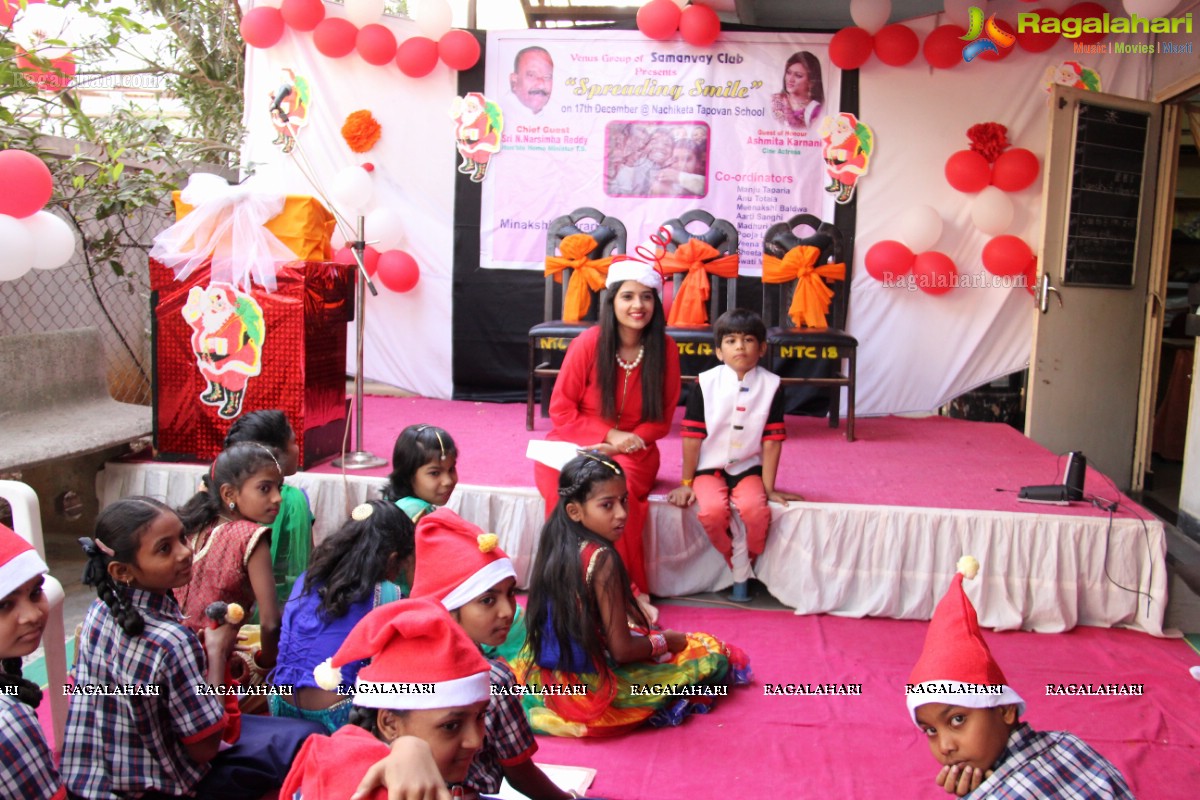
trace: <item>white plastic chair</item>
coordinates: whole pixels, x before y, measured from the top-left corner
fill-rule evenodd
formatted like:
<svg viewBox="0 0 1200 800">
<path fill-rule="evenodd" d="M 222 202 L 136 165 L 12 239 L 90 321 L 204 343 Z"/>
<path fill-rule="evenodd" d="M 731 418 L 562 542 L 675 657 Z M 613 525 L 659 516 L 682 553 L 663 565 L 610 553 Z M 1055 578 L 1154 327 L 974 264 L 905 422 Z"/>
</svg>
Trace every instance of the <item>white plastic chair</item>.
<svg viewBox="0 0 1200 800">
<path fill-rule="evenodd" d="M 68 701 L 61 689 L 67 681 L 64 611 L 63 607 L 65 596 L 61 583 L 51 575 L 46 575 L 44 591 L 49 603 L 49 617 L 43 636 L 44 655 L 47 672 L 53 739 L 50 745 L 56 751 L 61 751 L 67 713 Z M 34 546 L 44 561 L 45 553 L 40 512 L 37 495 L 31 487 L 18 481 L 0 480 L 0 496 L 11 505 L 13 520 L 13 530 Z"/>
</svg>

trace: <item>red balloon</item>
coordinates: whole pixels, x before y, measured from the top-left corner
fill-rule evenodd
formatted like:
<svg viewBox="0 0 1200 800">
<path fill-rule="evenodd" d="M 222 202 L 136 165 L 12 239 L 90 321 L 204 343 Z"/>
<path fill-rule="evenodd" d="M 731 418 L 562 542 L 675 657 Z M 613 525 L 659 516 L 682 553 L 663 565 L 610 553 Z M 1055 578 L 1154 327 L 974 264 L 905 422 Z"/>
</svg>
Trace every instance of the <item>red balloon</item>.
<svg viewBox="0 0 1200 800">
<path fill-rule="evenodd" d="M 17 67 L 23 70 L 25 79 L 32 82 L 36 87 L 38 91 L 53 92 L 61 92 L 69 88 L 77 70 L 74 54 L 69 53 L 62 57 L 49 62 L 50 68 L 46 69 L 38 67 L 27 56 L 26 51 L 18 47 L 16 61 Z"/>
<path fill-rule="evenodd" d="M 375 65 L 385 65 L 394 59 L 397 49 L 397 45 L 395 37 L 391 30 L 384 25 L 372 23 L 364 26 L 358 32 L 356 39 L 356 48 L 360 56 L 369 63 Z"/>
<path fill-rule="evenodd" d="M 286 24 L 293 29 L 299 31 L 313 31 L 325 17 L 325 8 L 322 0 L 283 0 L 279 10 Z"/>
<path fill-rule="evenodd" d="M 652 0 L 638 10 L 636 17 L 637 27 L 646 37 L 657 40 L 665 40 L 671 38 L 680 27 L 682 15 L 680 8 L 671 0 Z"/>
<path fill-rule="evenodd" d="M 875 53 L 882 62 L 888 65 L 897 67 L 906 65 L 914 59 L 920 49 L 919 39 L 914 31 L 902 24 L 892 24 L 881 28 L 874 36 L 874 47 Z"/>
<path fill-rule="evenodd" d="M 967 193 L 977 193 L 990 184 L 991 176 L 990 165 L 982 155 L 971 150 L 960 150 L 951 155 L 947 160 L 944 168 L 945 176 L 950 185 L 959 191 Z"/>
<path fill-rule="evenodd" d="M 243 40 L 252 47 L 263 49 L 271 47 L 281 40 L 285 28 L 284 19 L 279 9 L 265 6 L 253 8 L 243 16 L 239 27 Z"/>
<path fill-rule="evenodd" d="M 17 13 L 21 8 L 19 0 L 0 0 L 0 27 L 10 27 Z M 45 2 L 45 0 L 28 0 L 28 5 L 36 4 Z"/>
<path fill-rule="evenodd" d="M 481 50 L 478 40 L 471 34 L 464 30 L 455 29 L 444 34 L 438 42 L 438 54 L 444 64 L 457 71 L 466 71 L 475 66 L 480 58 Z"/>
<path fill-rule="evenodd" d="M 1015 37 L 1015 31 L 1012 25 L 1003 19 L 995 18 L 996 27 L 1013 38 L 1010 45 L 1006 47 L 998 44 L 994 53 L 991 49 L 983 51 L 979 55 L 979 59 L 986 61 L 1001 61 L 1008 57 L 1014 51 Z"/>
<path fill-rule="evenodd" d="M 992 238 L 984 247 L 982 253 L 982 262 L 987 270 L 996 276 L 1013 276 L 1027 273 L 1034 257 L 1030 248 L 1023 240 L 1016 236 L 1006 234 Z"/>
<path fill-rule="evenodd" d="M 4 185 L 4 191 L 0 193 L 0 214 L 18 218 L 27 217 L 42 209 L 52 196 L 53 188 L 51 173 L 45 164 L 33 154 L 19 150 L 1 150 L 0 155 L 0 185 Z"/>
<path fill-rule="evenodd" d="M 858 69 L 868 61 L 874 46 L 874 37 L 864 29 L 856 27 L 849 27 L 838 31 L 831 39 L 829 52 L 831 61 L 841 69 L 848 70 Z"/>
<path fill-rule="evenodd" d="M 924 292 L 935 296 L 944 294 L 956 286 L 958 274 L 957 269 L 952 259 L 939 251 L 929 251 L 916 255 L 912 270 L 916 285 Z"/>
<path fill-rule="evenodd" d="M 947 24 L 935 28 L 927 37 L 923 46 L 923 54 L 926 61 L 935 69 L 949 69 L 963 63 L 962 51 L 963 43 L 960 38 L 966 34 L 966 30 L 954 24 Z"/>
<path fill-rule="evenodd" d="M 1093 19 L 1100 23 L 1107 11 L 1103 6 L 1095 2 L 1083 2 L 1069 7 L 1060 16 L 1065 20 L 1074 18 L 1078 20 L 1078 24 L 1082 27 L 1084 20 Z M 1070 41 L 1085 45 L 1098 43 L 1106 38 L 1107 34 L 1102 32 L 1082 33 Z"/>
<path fill-rule="evenodd" d="M 692 4 L 682 10 L 678 24 L 679 31 L 685 41 L 690 44 L 697 47 L 706 47 L 712 45 L 720 34 L 721 27 L 719 18 L 714 10 L 706 6 Z"/>
<path fill-rule="evenodd" d="M 1012 148 L 1002 153 L 992 166 L 991 184 L 1007 192 L 1023 190 L 1033 184 L 1039 172 L 1039 162 L 1037 156 L 1025 148 Z"/>
<path fill-rule="evenodd" d="M 420 275 L 418 263 L 406 252 L 398 250 L 389 250 L 379 256 L 378 271 L 379 278 L 383 285 L 394 292 L 401 293 L 408 292 L 416 286 L 419 280 Z"/>
<path fill-rule="evenodd" d="M 341 58 L 347 55 L 355 49 L 358 30 L 354 25 L 347 20 L 340 18 L 329 18 L 320 22 L 313 32 L 313 41 L 317 50 L 329 58 Z"/>
<path fill-rule="evenodd" d="M 405 40 L 399 45 L 396 52 L 395 61 L 400 70 L 407 76 L 413 78 L 421 78 L 430 73 L 436 67 L 438 60 L 438 43 L 426 37 L 415 36 Z"/>
<path fill-rule="evenodd" d="M 890 281 L 910 272 L 913 266 L 915 256 L 907 246 L 900 242 L 892 240 L 885 240 L 872 245 L 867 252 L 864 261 L 868 274 L 880 281 Z"/>
<path fill-rule="evenodd" d="M 1028 52 L 1037 53 L 1046 51 L 1055 45 L 1062 36 L 1058 33 L 1039 33 L 1031 31 L 1017 31 L 1017 45 Z M 1046 8 L 1037 8 L 1033 13 L 1038 14 L 1043 21 L 1049 18 L 1059 19 L 1060 15 L 1052 9 Z M 1031 2 L 1034 0 L 1026 0 Z"/>
<path fill-rule="evenodd" d="M 381 254 L 374 248 L 368 245 L 364 248 L 363 256 L 364 268 L 369 276 L 374 276 L 377 270 L 380 257 Z M 346 246 L 337 250 L 334 255 L 333 260 L 336 263 L 354 265 L 357 263 L 350 247 Z"/>
</svg>

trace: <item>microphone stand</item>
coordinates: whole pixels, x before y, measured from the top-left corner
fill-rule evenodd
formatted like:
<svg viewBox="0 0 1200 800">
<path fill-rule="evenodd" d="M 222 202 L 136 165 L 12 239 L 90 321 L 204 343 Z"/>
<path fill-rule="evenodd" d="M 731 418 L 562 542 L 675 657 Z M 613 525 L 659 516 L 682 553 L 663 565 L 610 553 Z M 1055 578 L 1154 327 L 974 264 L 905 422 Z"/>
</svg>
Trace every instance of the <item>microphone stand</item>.
<svg viewBox="0 0 1200 800">
<path fill-rule="evenodd" d="M 363 433 L 364 379 L 363 373 L 366 291 L 369 287 L 372 296 L 377 296 L 378 292 L 366 271 L 364 262 L 365 238 L 365 218 L 360 214 L 357 223 L 357 234 L 351 248 L 357 265 L 355 290 L 356 316 L 356 367 L 354 397 L 355 436 L 358 449 L 332 461 L 334 467 L 349 469 L 369 469 L 387 465 L 387 461 L 365 449 Z"/>
</svg>

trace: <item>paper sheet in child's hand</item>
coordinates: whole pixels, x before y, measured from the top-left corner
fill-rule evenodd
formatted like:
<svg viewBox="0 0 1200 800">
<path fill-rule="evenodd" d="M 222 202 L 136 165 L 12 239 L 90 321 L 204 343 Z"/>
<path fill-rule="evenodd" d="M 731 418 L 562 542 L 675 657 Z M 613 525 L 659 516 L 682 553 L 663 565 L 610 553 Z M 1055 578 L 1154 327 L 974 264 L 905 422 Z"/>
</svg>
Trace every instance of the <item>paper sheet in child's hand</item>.
<svg viewBox="0 0 1200 800">
<path fill-rule="evenodd" d="M 595 768 L 542 764 L 537 764 L 552 782 L 559 788 L 565 791 L 574 791 L 580 795 L 585 795 L 593 782 L 597 772 Z M 527 800 L 526 796 L 514 789 L 507 780 L 503 780 L 500 791 L 494 796 L 503 800 Z"/>
<path fill-rule="evenodd" d="M 526 456 L 555 470 L 561 470 L 564 465 L 579 454 L 580 446 L 571 442 L 540 440 L 532 440 L 528 442 Z"/>
</svg>

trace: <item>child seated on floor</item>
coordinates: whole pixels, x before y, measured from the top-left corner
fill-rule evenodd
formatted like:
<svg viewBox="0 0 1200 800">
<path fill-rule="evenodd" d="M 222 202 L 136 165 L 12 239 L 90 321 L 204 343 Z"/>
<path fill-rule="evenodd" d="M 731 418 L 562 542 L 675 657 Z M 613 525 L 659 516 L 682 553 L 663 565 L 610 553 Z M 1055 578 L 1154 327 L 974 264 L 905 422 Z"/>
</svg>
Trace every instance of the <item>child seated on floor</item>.
<svg viewBox="0 0 1200 800">
<path fill-rule="evenodd" d="M 395 442 L 393 453 L 393 470 L 388 477 L 388 483 L 381 493 L 384 498 L 395 503 L 416 522 L 424 515 L 447 503 L 458 481 L 456 466 L 458 453 L 454 441 L 445 430 L 432 425 L 416 424 L 405 428 Z"/>
<path fill-rule="evenodd" d="M 276 662 L 282 613 L 277 599 L 270 544 L 272 524 L 280 508 L 283 469 L 272 448 L 256 442 L 241 442 L 222 451 L 213 462 L 200 491 L 179 510 L 193 555 L 190 576 L 176 595 L 187 625 L 197 632 L 206 626 L 205 610 L 214 602 L 238 603 L 248 612 L 256 607 L 260 623 L 258 644 L 234 652 L 241 662 L 232 673 L 245 685 L 261 685 Z M 253 626 L 247 626 L 243 633 L 253 632 Z"/>
<path fill-rule="evenodd" d="M 783 399 L 778 376 L 758 366 L 767 349 L 765 324 L 756 312 L 740 308 L 725 312 L 714 323 L 715 355 L 722 364 L 698 375 L 697 389 L 690 392 L 681 431 L 683 450 L 682 485 L 669 493 L 668 501 L 682 509 L 696 502 L 700 522 L 713 545 L 722 554 L 734 573 L 733 601 L 749 601 L 748 583 L 757 557 L 763 552 L 771 517 L 768 501 L 787 505 L 789 500 L 803 500 L 801 496 L 777 490 L 775 485 L 785 432 Z M 736 508 L 743 525 L 732 525 L 731 505 Z"/>
<path fill-rule="evenodd" d="M 98 591 L 81 628 L 74 674 L 76 687 L 131 687 L 137 694 L 124 695 L 86 690 L 71 695 L 62 756 L 62 775 L 71 796 L 89 800 L 122 797 L 191 797 L 254 800 L 279 787 L 295 754 L 309 734 L 324 732 L 319 726 L 303 721 L 238 715 L 236 703 L 202 688 L 227 683 L 228 661 L 236 639 L 237 627 L 228 623 L 203 631 L 203 641 L 184 623 L 172 593 L 191 579 L 193 556 L 178 514 L 151 498 L 134 497 L 117 500 L 99 514 L 94 537 L 80 539 L 88 558 L 82 581 Z"/>
<path fill-rule="evenodd" d="M 927 737 L 932 755 L 942 765 L 935 782 L 948 793 L 975 799 L 1018 800 L 1037 798 L 1064 798 L 1068 800 L 1095 800 L 1133 797 L 1121 773 L 1110 762 L 1077 737 L 1065 732 L 1037 732 L 1020 719 L 1026 704 L 1010 686 L 982 636 L 975 609 L 963 590 L 963 578 L 973 579 L 980 565 L 972 556 L 963 557 L 949 589 L 934 611 L 921 657 L 911 673 L 905 694 L 911 719 Z"/>
<path fill-rule="evenodd" d="M 538 733 L 574 737 L 619 735 L 646 723 L 656 726 L 680 724 L 689 713 L 708 711 L 725 686 L 750 680 L 745 654 L 707 634 L 659 630 L 651 625 L 633 596 L 626 568 L 613 545 L 625 532 L 628 497 L 624 472 L 613 459 L 597 451 L 587 451 L 565 463 L 559 475 L 559 501 L 543 528 L 533 569 L 527 612 L 527 645 L 512 663 L 518 682 L 538 690 L 524 695 L 523 702 L 533 728 Z M 713 687 L 680 699 L 660 687 Z M 541 686 L 587 687 L 562 694 L 542 693 Z"/>
<path fill-rule="evenodd" d="M 427 598 L 401 600 L 373 610 L 357 624 L 333 658 L 317 668 L 317 683 L 333 691 L 342 683 L 339 667 L 369 658 L 371 664 L 359 670 L 355 682 L 350 723 L 329 737 L 312 737 L 298 755 L 281 790 L 280 797 L 295 800 L 350 797 L 369 765 L 388 753 L 388 744 L 406 734 L 426 740 L 443 779 L 447 785 L 462 785 L 472 760 L 483 744 L 485 714 L 490 696 L 489 666 L 479 650 L 438 601 Z"/>
<path fill-rule="evenodd" d="M 43 588 L 47 567 L 33 546 L 6 526 L 0 524 L 0 797 L 62 800 L 66 795 L 53 755 L 44 735 L 37 713 L 43 694 L 38 684 L 23 677 L 21 669 L 23 658 L 39 648 L 49 614 L 49 603 Z"/>
<path fill-rule="evenodd" d="M 280 490 L 281 501 L 277 515 L 271 525 L 271 554 L 278 602 L 281 606 L 286 602 L 299 575 L 307 569 L 313 545 L 312 538 L 313 515 L 307 496 L 303 490 L 285 483 Z M 243 415 L 234 421 L 227 434 L 224 444 L 225 449 L 239 442 L 258 442 L 274 449 L 285 479 L 299 472 L 300 454 L 296 434 L 283 411 L 273 409 L 254 411 Z"/>
<path fill-rule="evenodd" d="M 413 586 L 413 597 L 427 597 L 441 602 L 477 646 L 495 648 L 503 645 L 517 626 L 524 642 L 524 625 L 514 625 L 519 608 L 515 600 L 516 573 L 510 559 L 497 546 L 497 538 L 445 508 L 425 515 L 417 526 L 416 543 L 419 565 Z M 498 792 L 505 777 L 517 791 L 534 800 L 567 800 L 574 796 L 558 788 L 531 759 L 538 747 L 524 713 L 520 697 L 513 691 L 516 681 L 511 669 L 500 658 L 488 658 L 493 692 L 485 720 L 485 740 L 464 783 L 465 799 Z"/>
<path fill-rule="evenodd" d="M 328 691 L 316 685 L 312 670 L 336 652 L 356 623 L 374 608 L 401 598 L 400 588 L 394 581 L 402 578 L 410 585 L 413 571 L 414 525 L 405 513 L 387 500 L 374 500 L 355 507 L 346 525 L 315 548 L 309 570 L 301 575 L 284 610 L 278 663 L 271 676 L 271 683 L 292 685 L 293 696 L 272 695 L 268 698 L 271 715 L 319 721 L 331 733 L 348 722 L 350 699 L 345 691 L 352 688 L 360 662 L 344 669 L 342 691 Z"/>
</svg>

